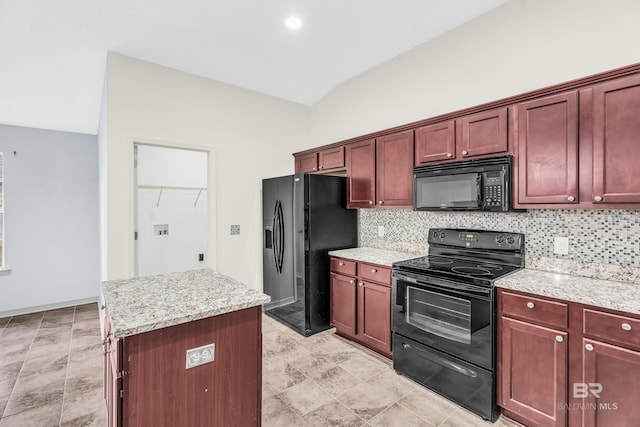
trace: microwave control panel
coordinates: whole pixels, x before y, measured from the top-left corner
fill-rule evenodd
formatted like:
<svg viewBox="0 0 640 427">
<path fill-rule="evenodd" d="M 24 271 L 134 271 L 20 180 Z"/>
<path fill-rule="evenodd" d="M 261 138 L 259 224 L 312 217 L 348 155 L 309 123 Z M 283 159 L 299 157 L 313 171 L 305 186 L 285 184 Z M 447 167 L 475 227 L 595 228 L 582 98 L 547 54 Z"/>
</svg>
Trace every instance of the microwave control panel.
<svg viewBox="0 0 640 427">
<path fill-rule="evenodd" d="M 505 191 L 504 186 L 503 171 L 483 172 L 484 193 L 483 202 L 484 206 L 490 207 L 495 206 L 499 207 L 503 205 L 503 200 Z"/>
</svg>

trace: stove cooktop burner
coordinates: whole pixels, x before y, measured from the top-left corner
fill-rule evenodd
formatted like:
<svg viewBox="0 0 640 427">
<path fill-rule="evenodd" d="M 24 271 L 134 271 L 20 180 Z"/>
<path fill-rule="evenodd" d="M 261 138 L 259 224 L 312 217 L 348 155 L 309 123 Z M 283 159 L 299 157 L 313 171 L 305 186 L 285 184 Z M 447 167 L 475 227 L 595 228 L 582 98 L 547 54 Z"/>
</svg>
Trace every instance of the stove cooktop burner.
<svg viewBox="0 0 640 427">
<path fill-rule="evenodd" d="M 481 276 L 488 275 L 492 275 L 491 271 L 487 269 L 476 267 L 452 267 L 451 270 L 452 272 L 466 275 Z"/>
</svg>

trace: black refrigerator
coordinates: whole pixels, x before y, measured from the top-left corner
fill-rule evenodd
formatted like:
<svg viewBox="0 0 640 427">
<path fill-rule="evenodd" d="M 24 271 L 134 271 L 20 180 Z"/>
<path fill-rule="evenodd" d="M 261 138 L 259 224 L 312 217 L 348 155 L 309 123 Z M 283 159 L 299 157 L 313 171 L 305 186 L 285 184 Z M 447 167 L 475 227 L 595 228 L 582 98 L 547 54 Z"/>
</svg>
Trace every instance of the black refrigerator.
<svg viewBox="0 0 640 427">
<path fill-rule="evenodd" d="M 357 210 L 346 208 L 346 178 L 337 176 L 299 174 L 263 180 L 263 292 L 271 296 L 271 302 L 264 305 L 264 312 L 305 336 L 329 329 L 330 272 L 328 250 L 357 247 Z"/>
</svg>

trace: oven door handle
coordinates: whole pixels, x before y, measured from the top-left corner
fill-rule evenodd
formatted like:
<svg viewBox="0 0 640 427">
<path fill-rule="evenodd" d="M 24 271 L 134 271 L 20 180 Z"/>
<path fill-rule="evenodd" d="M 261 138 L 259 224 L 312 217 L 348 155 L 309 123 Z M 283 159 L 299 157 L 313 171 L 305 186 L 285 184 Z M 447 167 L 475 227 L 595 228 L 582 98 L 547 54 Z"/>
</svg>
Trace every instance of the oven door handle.
<svg viewBox="0 0 640 427">
<path fill-rule="evenodd" d="M 434 290 L 442 290 L 464 295 L 472 295 L 478 298 L 485 300 L 491 299 L 492 289 L 488 288 L 473 286 L 449 281 L 438 283 L 437 282 L 433 283 L 405 274 L 394 271 L 392 275 L 394 286 L 397 286 L 397 281 L 401 281 L 419 285 Z"/>
<path fill-rule="evenodd" d="M 403 342 L 402 346 L 404 349 L 414 351 L 419 351 L 423 357 L 439 365 L 469 377 L 474 378 L 478 376 L 477 372 L 464 367 L 456 363 L 446 359 L 438 355 L 431 353 L 425 352 L 413 347 L 409 344 Z"/>
</svg>

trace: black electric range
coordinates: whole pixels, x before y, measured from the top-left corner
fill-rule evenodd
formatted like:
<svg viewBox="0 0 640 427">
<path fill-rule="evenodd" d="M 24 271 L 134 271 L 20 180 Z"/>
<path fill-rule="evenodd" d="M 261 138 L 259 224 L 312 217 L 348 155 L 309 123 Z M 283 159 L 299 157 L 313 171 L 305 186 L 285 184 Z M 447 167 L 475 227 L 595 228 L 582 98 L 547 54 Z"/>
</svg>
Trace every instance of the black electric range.
<svg viewBox="0 0 640 427">
<path fill-rule="evenodd" d="M 397 372 L 407 376 L 488 420 L 495 421 L 500 414 L 495 399 L 495 300 L 494 281 L 524 267 L 524 235 L 517 233 L 454 229 L 430 229 L 429 234 L 429 255 L 393 264 L 392 287 L 392 316 L 394 367 Z"/>
</svg>

